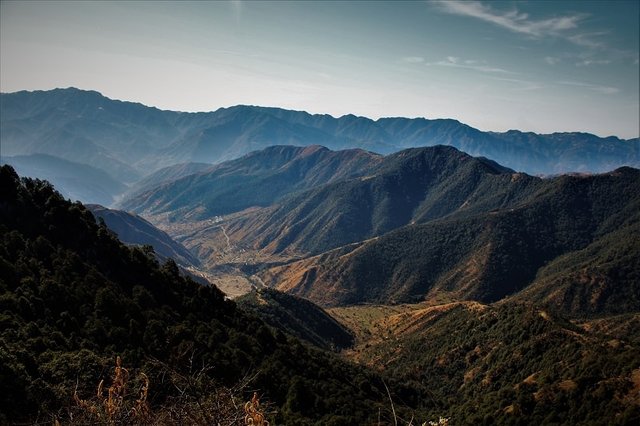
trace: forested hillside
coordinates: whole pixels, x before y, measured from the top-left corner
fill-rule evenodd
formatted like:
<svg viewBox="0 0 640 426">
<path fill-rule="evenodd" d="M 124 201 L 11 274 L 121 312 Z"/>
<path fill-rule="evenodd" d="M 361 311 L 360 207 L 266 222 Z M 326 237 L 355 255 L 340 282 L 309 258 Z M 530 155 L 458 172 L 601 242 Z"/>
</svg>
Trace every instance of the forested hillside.
<svg viewBox="0 0 640 426">
<path fill-rule="evenodd" d="M 91 213 L 82 204 L 65 201 L 47 182 L 20 178 L 7 166 L 0 168 L 0 225 L 2 240 L 0 251 L 0 364 L 1 422 L 51 420 L 51 415 L 64 416 L 76 387 L 79 395 L 92 396 L 100 379 L 107 379 L 117 354 L 130 369 L 147 372 L 155 397 L 149 402 L 157 409 L 170 402 L 177 389 L 162 379 L 164 373 L 154 366 L 157 359 L 184 375 L 195 374 L 205 366 L 205 379 L 218 386 L 232 387 L 246 377 L 254 377 L 249 386 L 275 405 L 277 423 L 312 422 L 322 424 L 356 424 L 372 420 L 384 406 L 384 387 L 376 376 L 328 354 L 304 345 L 240 310 L 214 287 L 199 285 L 181 276 L 172 260 L 160 266 L 151 253 L 124 246 L 105 227 L 97 225 Z"/>
<path fill-rule="evenodd" d="M 307 300 L 288 295 L 273 289 L 266 289 L 255 290 L 237 300 L 240 306 L 244 309 L 252 311 L 269 324 L 279 329 L 288 331 L 292 335 L 326 350 L 337 350 L 349 348 L 355 342 L 352 333 L 339 323 L 321 308 Z"/>
<path fill-rule="evenodd" d="M 501 185 L 514 188 L 513 192 L 486 191 L 487 197 L 473 195 L 452 204 L 463 205 L 444 218 L 408 225 L 365 242 L 285 265 L 268 268 L 260 273 L 264 281 L 281 289 L 326 305 L 389 301 L 402 302 L 422 300 L 432 294 L 445 292 L 454 298 L 492 302 L 522 290 L 537 279 L 540 290 L 552 271 L 556 273 L 555 281 L 572 280 L 567 273 L 579 274 L 579 263 L 586 267 L 586 255 L 595 264 L 590 270 L 595 272 L 598 263 L 617 262 L 619 269 L 609 264 L 595 275 L 611 275 L 611 279 L 599 279 L 601 285 L 571 285 L 580 300 L 565 303 L 596 304 L 590 311 L 631 312 L 639 308 L 637 290 L 638 263 L 629 260 L 640 254 L 637 230 L 640 177 L 639 170 L 624 168 L 608 174 L 587 177 L 565 176 L 549 180 L 535 181 L 519 186 L 503 179 Z M 552 296 L 557 289 L 547 286 L 547 292 L 538 292 L 537 301 Z M 330 241 L 339 241 L 341 233 L 332 233 Z M 319 209 L 320 214 L 329 215 L 337 210 Z M 564 255 L 568 255 L 555 266 L 549 263 Z M 531 180 L 526 176 L 512 175 L 514 179 Z M 455 197 L 443 197 L 444 205 Z M 465 192 L 457 191 L 463 199 Z"/>
</svg>

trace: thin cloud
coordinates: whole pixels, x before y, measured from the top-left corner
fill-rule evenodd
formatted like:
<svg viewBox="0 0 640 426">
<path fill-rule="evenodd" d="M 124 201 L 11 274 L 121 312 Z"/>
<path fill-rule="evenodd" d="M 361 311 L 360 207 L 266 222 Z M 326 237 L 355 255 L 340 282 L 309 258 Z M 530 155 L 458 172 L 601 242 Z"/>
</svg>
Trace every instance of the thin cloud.
<svg viewBox="0 0 640 426">
<path fill-rule="evenodd" d="M 591 48 L 602 47 L 602 43 L 592 40 L 593 34 L 572 34 L 571 31 L 578 29 L 580 22 L 589 15 L 583 14 L 576 14 L 537 20 L 531 18 L 527 13 L 523 13 L 515 9 L 505 12 L 495 10 L 479 1 L 466 1 L 450 0 L 448 1 L 437 1 L 431 2 L 443 12 L 456 15 L 465 16 L 481 20 L 516 33 L 538 38 L 549 37 L 562 37 L 578 45 Z"/>
<path fill-rule="evenodd" d="M 241 21 L 244 6 L 242 1 L 240 0 L 231 0 L 229 3 L 232 9 L 236 22 L 237 23 Z"/>
<path fill-rule="evenodd" d="M 615 87 L 598 85 L 597 85 L 576 81 L 559 81 L 558 84 L 568 86 L 579 87 L 583 88 L 599 93 L 609 95 L 619 93 L 621 90 Z"/>
<path fill-rule="evenodd" d="M 556 57 L 546 56 L 544 59 L 545 62 L 550 65 L 556 65 L 556 64 L 561 62 L 561 59 Z"/>
<path fill-rule="evenodd" d="M 406 57 L 402 58 L 403 61 L 409 63 L 422 63 L 426 60 L 422 57 L 416 56 L 408 56 L 410 57 Z"/>
<path fill-rule="evenodd" d="M 512 90 L 517 91 L 531 91 L 543 89 L 546 87 L 543 84 L 536 82 L 528 80 L 509 78 L 499 77 L 495 77 L 492 79 L 509 83 L 516 85 Z"/>
<path fill-rule="evenodd" d="M 602 43 L 594 40 L 594 37 L 600 37 L 609 33 L 602 31 L 600 32 L 589 33 L 579 34 L 575 34 L 567 37 L 568 40 L 575 44 L 583 47 L 592 48 L 602 48 L 606 46 Z"/>
<path fill-rule="evenodd" d="M 583 67 L 595 65 L 606 65 L 611 63 L 611 60 L 600 60 L 590 59 L 586 59 L 576 63 L 575 65 L 579 67 Z"/>
<path fill-rule="evenodd" d="M 472 60 L 464 60 L 460 58 L 452 56 L 448 56 L 446 59 L 432 63 L 427 63 L 427 65 L 432 65 L 450 67 L 465 69 L 486 73 L 513 74 L 517 74 L 517 73 L 500 68 L 494 67 L 488 65 L 482 61 Z"/>
</svg>

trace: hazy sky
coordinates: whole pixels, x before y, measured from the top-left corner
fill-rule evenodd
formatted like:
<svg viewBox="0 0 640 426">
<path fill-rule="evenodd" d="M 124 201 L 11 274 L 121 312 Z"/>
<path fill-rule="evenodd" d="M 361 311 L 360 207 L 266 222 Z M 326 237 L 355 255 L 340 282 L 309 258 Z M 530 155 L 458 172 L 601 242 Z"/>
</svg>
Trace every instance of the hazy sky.
<svg viewBox="0 0 640 426">
<path fill-rule="evenodd" d="M 237 104 L 275 106 L 337 116 L 349 113 L 371 117 L 398 116 L 456 119 L 483 130 L 503 131 L 514 128 L 546 133 L 557 131 L 586 131 L 603 136 L 638 137 L 640 131 L 639 90 L 639 1 L 597 1 L 457 2 L 453 1 L 377 2 L 159 2 L 15 2 L 2 0 L 0 8 L 0 90 L 6 92 L 71 86 L 98 91 L 111 98 L 135 101 L 165 109 L 188 111 L 206 111 Z"/>
</svg>

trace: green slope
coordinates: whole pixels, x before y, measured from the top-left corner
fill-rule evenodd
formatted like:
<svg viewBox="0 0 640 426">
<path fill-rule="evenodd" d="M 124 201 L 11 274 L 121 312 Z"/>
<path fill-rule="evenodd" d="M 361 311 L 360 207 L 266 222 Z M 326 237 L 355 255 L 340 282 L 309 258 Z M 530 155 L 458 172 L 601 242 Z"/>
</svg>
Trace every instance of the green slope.
<svg viewBox="0 0 640 426">
<path fill-rule="evenodd" d="M 406 150 L 387 156 L 364 177 L 345 179 L 285 198 L 274 206 L 246 214 L 229 223 L 230 236 L 238 232 L 237 238 L 267 252 L 278 253 L 286 250 L 306 254 L 315 254 L 347 244 L 378 236 L 413 222 L 425 222 L 456 213 L 467 215 L 512 204 L 529 195 L 540 186 L 542 180 L 522 175 L 483 159 L 474 158 L 451 147 L 438 146 L 434 147 Z"/>
<path fill-rule="evenodd" d="M 640 223 L 636 222 L 604 236 L 583 249 L 561 256 L 540 270 L 532 284 L 516 297 L 521 300 L 529 300 L 551 309 L 563 312 L 575 317 L 632 312 L 640 312 Z"/>
</svg>

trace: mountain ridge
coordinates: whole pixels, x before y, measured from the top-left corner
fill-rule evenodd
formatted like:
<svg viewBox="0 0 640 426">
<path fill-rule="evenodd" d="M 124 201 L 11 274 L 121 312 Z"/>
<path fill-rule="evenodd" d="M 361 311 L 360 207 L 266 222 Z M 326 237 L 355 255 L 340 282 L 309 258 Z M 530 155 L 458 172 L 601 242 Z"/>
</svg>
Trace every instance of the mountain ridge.
<svg viewBox="0 0 640 426">
<path fill-rule="evenodd" d="M 184 162 L 219 163 L 268 146 L 280 144 L 307 145 L 319 144 L 333 149 L 358 148 L 385 154 L 412 147 L 442 144 L 453 146 L 475 156 L 484 156 L 513 169 L 533 174 L 555 174 L 567 172 L 605 172 L 623 165 L 640 166 L 640 139 L 621 140 L 615 137 L 604 138 L 575 132 L 540 135 L 529 132 L 511 131 L 503 133 L 481 131 L 453 119 L 399 118 L 382 118 L 375 120 L 348 114 L 337 118 L 326 114 L 315 114 L 272 107 L 240 106 L 222 108 L 209 112 L 177 112 L 145 106 L 139 103 L 109 99 L 94 91 L 75 89 L 4 93 L 0 97 L 0 133 L 3 155 L 26 155 L 38 153 L 63 156 L 66 160 L 98 166 L 122 183 L 131 184 L 161 168 Z"/>
<path fill-rule="evenodd" d="M 614 232 L 628 240 L 639 237 L 636 225 L 640 218 L 637 212 L 640 171 L 628 167 L 610 173 L 587 177 L 563 177 L 541 182 L 528 198 L 502 208 L 469 215 L 459 215 L 405 226 L 353 247 L 268 269 L 260 273 L 265 282 L 298 296 L 307 297 L 322 305 L 345 304 L 394 300 L 398 302 L 418 301 L 437 290 L 470 300 L 492 302 L 519 291 L 533 282 L 537 270 L 560 255 L 584 249 L 593 244 L 598 248 L 593 256 L 600 256 L 611 244 L 597 244 Z M 605 292 L 603 300 L 618 292 L 632 295 L 634 286 Z M 630 296 L 622 310 L 638 310 L 640 305 Z M 638 271 L 631 267 L 625 280 L 618 283 L 631 282 Z M 626 244 L 638 253 L 640 246 Z"/>
</svg>

